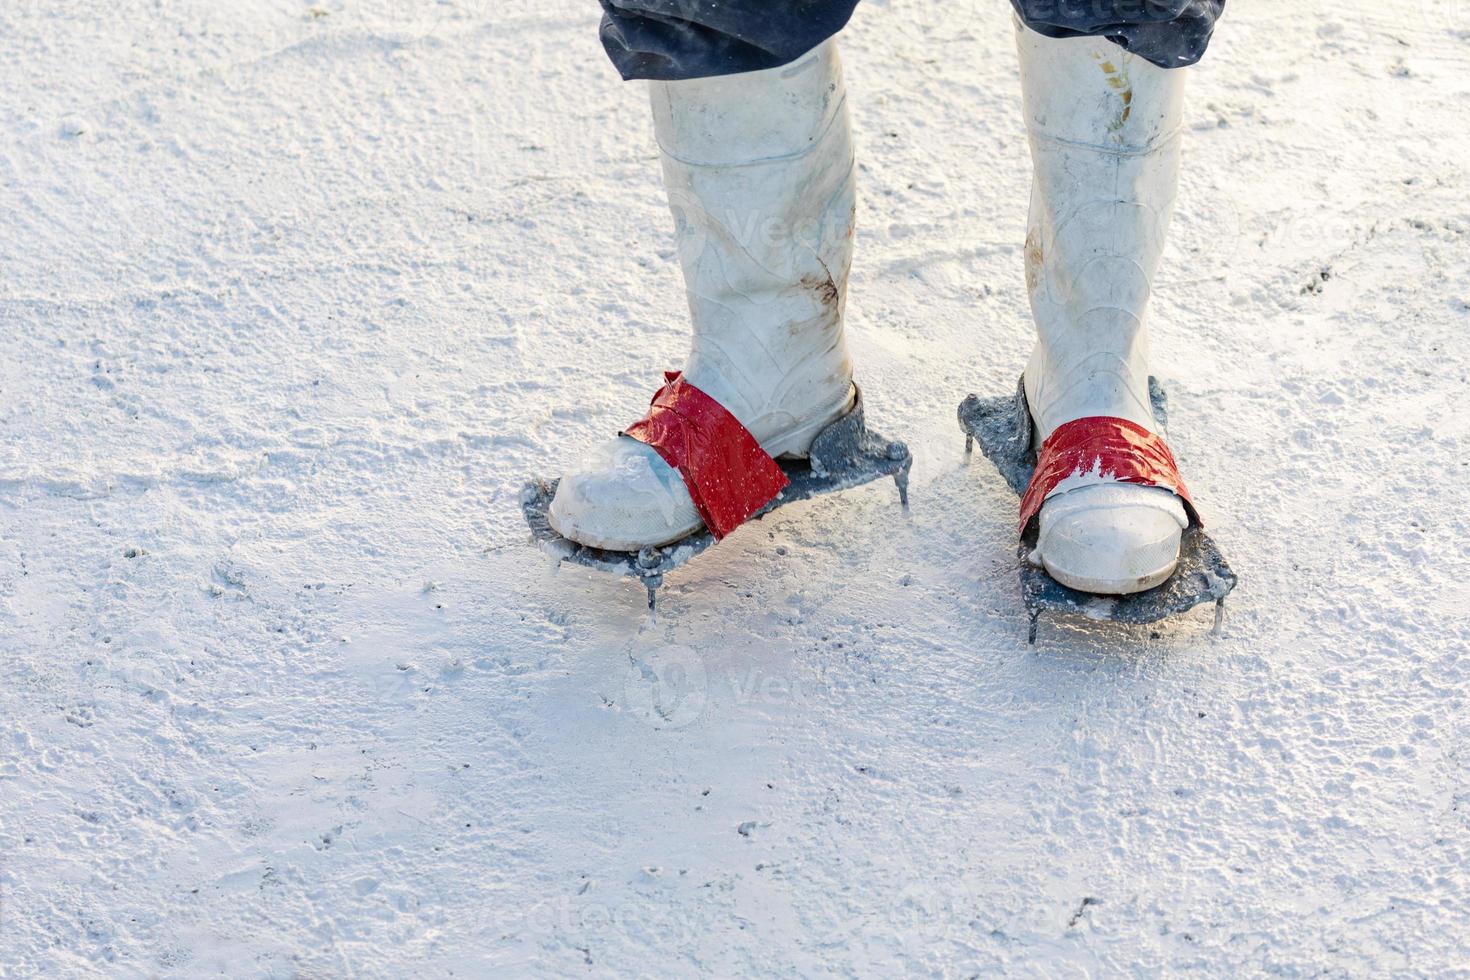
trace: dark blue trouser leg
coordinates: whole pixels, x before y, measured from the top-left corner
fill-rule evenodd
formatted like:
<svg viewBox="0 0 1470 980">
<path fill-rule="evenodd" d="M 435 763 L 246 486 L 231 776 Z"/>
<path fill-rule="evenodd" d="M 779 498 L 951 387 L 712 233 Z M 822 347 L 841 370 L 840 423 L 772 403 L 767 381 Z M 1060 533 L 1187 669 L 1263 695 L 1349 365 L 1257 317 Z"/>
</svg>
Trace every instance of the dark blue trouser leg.
<svg viewBox="0 0 1470 980">
<path fill-rule="evenodd" d="M 1011 0 L 1016 13 L 1029 28 L 1050 37 L 1103 36 L 1164 69 L 1195 64 L 1203 55 L 1227 0 Z"/>
<path fill-rule="evenodd" d="M 600 0 L 604 11 L 601 33 L 604 46 L 623 77 L 674 80 L 714 76 L 770 68 L 792 62 L 843 28 L 859 0 Z M 1203 54 L 1226 0 L 1011 0 L 1017 14 L 1028 27 L 1049 36 L 1103 36 L 1161 67 L 1170 68 L 1194 64 Z M 943 1 L 933 3 L 937 16 L 944 8 Z"/>
<path fill-rule="evenodd" d="M 600 32 L 604 46 L 623 77 L 674 80 L 715 76 L 771 68 L 792 62 L 833 35 L 846 24 L 859 0 L 600 0 L 605 13 Z"/>
</svg>

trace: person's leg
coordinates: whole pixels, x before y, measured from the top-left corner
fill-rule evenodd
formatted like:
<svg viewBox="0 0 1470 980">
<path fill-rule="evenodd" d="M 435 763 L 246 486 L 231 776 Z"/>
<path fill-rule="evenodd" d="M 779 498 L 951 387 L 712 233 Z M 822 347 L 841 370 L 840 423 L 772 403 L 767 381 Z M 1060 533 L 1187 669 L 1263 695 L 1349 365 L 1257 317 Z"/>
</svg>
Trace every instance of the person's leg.
<svg viewBox="0 0 1470 980">
<path fill-rule="evenodd" d="M 1192 65 L 1203 57 L 1217 22 L 1223 13 L 1226 0 L 1011 0 L 1018 19 L 1033 31 L 1052 38 L 1083 37 L 1104 38 L 1159 67 L 1176 68 Z"/>
<path fill-rule="evenodd" d="M 805 456 L 815 436 L 853 404 L 851 366 L 842 331 L 854 212 L 853 151 L 840 63 L 834 41 L 820 39 L 817 48 L 778 68 L 651 83 L 655 133 L 661 152 L 693 328 L 692 348 L 681 379 L 728 411 L 768 456 Z M 704 520 L 685 480 L 653 447 L 626 434 L 610 441 L 578 471 L 562 477 L 548 516 L 561 535 L 585 545 L 625 551 L 670 543 L 698 529 Z M 624 70 L 686 73 L 712 67 L 696 46 L 694 53 L 665 50 L 659 60 L 632 59 Z"/>
<path fill-rule="evenodd" d="M 1164 246 L 1178 179 L 1184 71 L 1166 69 L 1102 36 L 1049 37 L 1020 22 L 1018 32 L 1024 110 L 1032 151 L 1034 176 L 1025 270 L 1039 340 L 1024 376 L 1039 446 L 1065 425 L 1086 419 L 1121 419 L 1153 434 L 1158 430 L 1150 408 L 1146 319 L 1154 275 Z M 1075 473 L 1048 491 L 1039 513 L 1035 559 L 1062 584 L 1091 593 L 1123 594 L 1151 589 L 1173 574 L 1188 519 L 1183 500 L 1169 488 L 1124 482 L 1117 473 L 1095 466 L 1093 472 Z M 1150 21 L 1122 34 L 1160 61 L 1182 64 L 1199 57 L 1201 21 L 1185 17 L 1171 38 L 1164 24 Z M 1073 425 L 1059 440 L 1114 439 L 1128 454 L 1139 440 L 1106 428 Z M 1086 28 L 1119 33 L 1129 25 L 1111 22 Z M 1178 3 L 1174 6 L 1219 11 L 1220 3 Z M 1100 451 L 1082 453 L 1089 459 L 1110 458 Z M 1041 25 L 1053 33 L 1067 33 L 1063 27 Z M 1016 0 L 1017 9 L 1041 6 Z"/>
<path fill-rule="evenodd" d="M 859 0 L 600 0 L 605 14 L 601 26 L 601 39 L 612 62 L 625 79 L 686 80 L 761 70 L 791 64 L 839 32 L 850 18 Z"/>
</svg>

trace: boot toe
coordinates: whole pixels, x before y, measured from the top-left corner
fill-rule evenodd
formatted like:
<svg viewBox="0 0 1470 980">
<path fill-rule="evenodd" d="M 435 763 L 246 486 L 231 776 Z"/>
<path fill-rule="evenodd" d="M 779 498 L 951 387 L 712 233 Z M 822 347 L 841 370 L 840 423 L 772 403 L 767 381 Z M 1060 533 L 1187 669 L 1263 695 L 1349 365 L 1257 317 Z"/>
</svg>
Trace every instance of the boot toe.
<svg viewBox="0 0 1470 980">
<path fill-rule="evenodd" d="M 1125 484 L 1104 484 L 1079 488 L 1049 499 L 1042 507 L 1035 559 L 1061 584 L 1080 591 L 1109 595 L 1123 595 L 1145 591 L 1164 583 L 1177 567 L 1183 530 L 1189 525 L 1181 500 L 1166 489 Z"/>
<path fill-rule="evenodd" d="M 646 546 L 658 546 L 673 542 L 697 530 L 703 524 L 680 475 L 649 447 L 628 437 L 620 437 L 594 451 L 575 471 L 563 475 L 548 511 L 549 524 L 562 536 L 585 546 L 622 551 L 635 551 Z"/>
</svg>

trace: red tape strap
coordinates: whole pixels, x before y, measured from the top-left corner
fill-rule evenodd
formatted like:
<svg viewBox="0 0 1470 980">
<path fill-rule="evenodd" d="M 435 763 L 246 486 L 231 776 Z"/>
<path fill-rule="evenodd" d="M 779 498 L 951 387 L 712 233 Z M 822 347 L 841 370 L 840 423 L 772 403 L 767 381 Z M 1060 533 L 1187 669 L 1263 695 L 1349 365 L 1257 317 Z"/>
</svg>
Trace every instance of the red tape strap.
<svg viewBox="0 0 1470 980">
<path fill-rule="evenodd" d="M 682 379 L 681 372 L 666 372 L 666 385 L 655 394 L 648 414 L 621 433 L 648 445 L 682 476 L 698 512 L 717 540 L 733 531 L 781 493 L 790 482 L 775 461 L 733 415 L 711 397 Z"/>
<path fill-rule="evenodd" d="M 1194 523 L 1203 525 L 1171 453 L 1162 437 L 1131 421 L 1113 417 L 1089 417 L 1068 422 L 1057 428 L 1041 447 L 1035 472 L 1022 499 L 1020 514 L 1020 529 L 1023 536 L 1045 501 L 1062 482 L 1075 475 L 1096 472 L 1105 478 L 1119 482 L 1167 488 L 1180 497 Z"/>
</svg>

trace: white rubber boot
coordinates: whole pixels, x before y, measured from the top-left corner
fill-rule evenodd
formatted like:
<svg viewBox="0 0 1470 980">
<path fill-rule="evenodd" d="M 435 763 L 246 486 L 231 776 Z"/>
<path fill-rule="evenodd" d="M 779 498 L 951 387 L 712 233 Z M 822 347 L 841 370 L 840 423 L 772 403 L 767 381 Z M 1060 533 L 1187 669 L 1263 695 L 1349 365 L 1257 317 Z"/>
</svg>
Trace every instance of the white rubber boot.
<svg viewBox="0 0 1470 980">
<path fill-rule="evenodd" d="M 1164 245 L 1177 187 L 1184 71 L 1161 69 L 1102 38 L 1049 39 L 1018 24 L 1023 101 L 1035 172 L 1026 253 L 1027 282 L 1039 340 L 1025 373 L 1025 386 L 1040 443 L 1062 424 L 1083 417 L 1118 416 L 1158 432 L 1149 402 L 1146 317 L 1154 274 Z M 1048 499 L 1041 509 L 1038 544 L 1032 558 L 1064 585 L 1093 593 L 1124 594 L 1152 589 L 1172 575 L 1188 520 L 1180 499 L 1168 490 L 1106 481 L 1099 477 L 1076 477 L 1069 489 Z"/>
<path fill-rule="evenodd" d="M 804 457 L 816 435 L 852 405 L 851 363 L 842 331 L 855 205 L 852 143 L 840 63 L 834 42 L 828 41 L 796 62 L 780 68 L 700 80 L 652 83 L 653 112 L 693 324 L 693 344 L 683 377 L 734 415 L 770 455 Z M 624 435 L 604 444 L 578 471 L 563 476 L 549 511 L 550 524 L 565 537 L 589 546 L 628 551 L 670 543 L 698 529 L 702 523 L 681 477 L 653 449 Z"/>
</svg>

